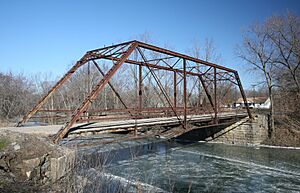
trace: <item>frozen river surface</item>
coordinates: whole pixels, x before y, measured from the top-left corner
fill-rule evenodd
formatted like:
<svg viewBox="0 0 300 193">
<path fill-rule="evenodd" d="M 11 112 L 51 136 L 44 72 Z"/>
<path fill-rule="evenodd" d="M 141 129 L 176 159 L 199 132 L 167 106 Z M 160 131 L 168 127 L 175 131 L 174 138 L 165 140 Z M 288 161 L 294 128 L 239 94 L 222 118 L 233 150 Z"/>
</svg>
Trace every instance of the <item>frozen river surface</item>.
<svg viewBox="0 0 300 193">
<path fill-rule="evenodd" d="M 260 148 L 248 147 L 242 147 L 219 144 L 204 144 L 199 143 L 190 145 L 180 145 L 168 149 L 162 144 L 155 146 L 143 147 L 143 149 L 156 150 L 151 153 L 138 156 L 133 153 L 130 159 L 117 161 L 111 164 L 107 167 L 106 172 L 129 180 L 152 185 L 168 192 L 251 192 L 300 192 L 300 151 L 291 149 Z"/>
<path fill-rule="evenodd" d="M 137 141 L 126 141 L 115 143 L 84 148 L 79 151 L 83 157 L 80 158 L 79 176 L 84 176 L 89 180 L 83 192 L 167 192 L 188 193 L 215 192 L 219 193 L 236 192 L 246 193 L 251 192 L 255 193 L 260 192 L 288 192 L 286 193 L 300 192 L 300 150 L 294 149 L 273 148 L 265 147 L 248 147 L 210 143 L 201 143 L 185 144 L 174 142 L 167 142 L 160 139 L 149 139 Z M 79 178 L 78 182 L 82 183 L 84 178 Z"/>
</svg>

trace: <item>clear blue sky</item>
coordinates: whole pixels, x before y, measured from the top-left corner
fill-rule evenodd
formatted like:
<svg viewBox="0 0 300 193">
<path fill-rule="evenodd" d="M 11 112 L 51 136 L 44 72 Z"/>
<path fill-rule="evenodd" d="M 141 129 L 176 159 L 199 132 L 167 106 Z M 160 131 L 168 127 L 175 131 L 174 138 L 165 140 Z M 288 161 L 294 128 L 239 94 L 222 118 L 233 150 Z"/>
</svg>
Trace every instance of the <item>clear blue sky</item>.
<svg viewBox="0 0 300 193">
<path fill-rule="evenodd" d="M 138 0 L 134 1 L 128 0 L 99 1 L 93 0 L 18 0 L 0 0 L 0 72 L 21 72 L 25 74 L 44 73 L 50 72 L 56 77 L 62 75 L 72 63 L 80 58 L 86 51 L 114 43 L 129 40 L 143 33 L 148 32 L 152 35 L 154 41 L 161 45 L 167 44 L 172 46 L 176 51 L 185 52 L 195 38 L 202 41 L 206 38 L 212 38 L 223 58 L 223 65 L 239 70 L 244 86 L 248 89 L 257 79 L 245 71 L 245 67 L 234 54 L 234 47 L 241 42 L 241 30 L 256 21 L 262 21 L 268 16 L 285 13 L 289 10 L 300 16 L 300 1 L 296 0 L 212 0 L 203 1 L 199 0 L 152 0 L 146 1 Z"/>
</svg>

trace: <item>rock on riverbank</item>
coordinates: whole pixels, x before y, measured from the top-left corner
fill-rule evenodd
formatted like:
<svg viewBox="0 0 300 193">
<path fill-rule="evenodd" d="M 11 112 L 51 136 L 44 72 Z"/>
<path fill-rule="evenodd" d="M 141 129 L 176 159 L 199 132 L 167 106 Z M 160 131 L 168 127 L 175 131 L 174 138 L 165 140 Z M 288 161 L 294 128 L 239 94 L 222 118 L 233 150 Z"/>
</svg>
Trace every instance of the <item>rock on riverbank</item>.
<svg viewBox="0 0 300 193">
<path fill-rule="evenodd" d="M 58 192 L 61 190 L 60 181 L 68 172 L 72 170 L 75 158 L 75 153 L 71 150 L 51 143 L 48 138 L 44 137 L 15 132 L 4 130 L 0 130 L 0 192 L 52 192 L 50 191 Z"/>
</svg>

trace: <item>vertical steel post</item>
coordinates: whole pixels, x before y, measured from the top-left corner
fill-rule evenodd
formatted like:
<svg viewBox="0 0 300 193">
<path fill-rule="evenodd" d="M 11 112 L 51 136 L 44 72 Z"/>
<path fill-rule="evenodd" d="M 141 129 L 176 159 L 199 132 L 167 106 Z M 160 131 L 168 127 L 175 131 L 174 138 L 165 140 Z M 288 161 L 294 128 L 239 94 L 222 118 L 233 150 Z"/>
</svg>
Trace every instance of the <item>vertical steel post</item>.
<svg viewBox="0 0 300 193">
<path fill-rule="evenodd" d="M 117 97 L 120 101 L 123 106 L 127 109 L 128 109 L 127 105 L 125 103 L 122 99 L 120 95 L 114 87 L 110 81 L 109 80 L 108 84 Z M 96 63 L 93 59 L 92 61 L 100 73 L 104 78 L 105 74 L 101 69 L 97 63 L 97 61 Z M 132 117 L 134 115 L 129 111 L 127 112 L 129 112 Z"/>
<path fill-rule="evenodd" d="M 215 119 L 215 123 L 219 122 L 218 121 L 217 114 L 218 114 L 218 110 L 217 97 L 217 70 L 215 66 L 214 68 L 214 109 Z"/>
<path fill-rule="evenodd" d="M 139 106 L 139 111 L 141 112 L 139 112 L 141 115 L 142 107 L 142 85 L 143 87 L 142 82 L 142 78 L 143 80 L 142 73 L 142 65 L 139 65 L 139 100 L 138 98 Z"/>
<path fill-rule="evenodd" d="M 178 107 L 177 106 L 177 76 L 175 70 L 174 73 L 174 78 L 173 85 L 174 83 L 173 88 L 174 91 L 173 92 L 174 96 L 173 101 L 174 108 Z"/>
<path fill-rule="evenodd" d="M 183 71 L 184 69 L 183 77 L 184 89 L 183 87 L 184 101 L 184 129 L 188 128 L 187 127 L 187 87 L 186 72 L 186 61 L 187 60 L 183 59 Z"/>
<path fill-rule="evenodd" d="M 90 79 L 91 81 L 90 76 L 90 61 L 88 63 L 88 68 L 87 66 L 88 70 L 87 68 L 88 72 L 87 89 L 87 93 L 90 93 L 90 89 L 91 91 L 90 86 L 90 81 L 91 83 Z M 88 111 L 86 113 L 88 120 L 87 122 L 89 123 L 89 121 L 90 115 Z"/>
</svg>

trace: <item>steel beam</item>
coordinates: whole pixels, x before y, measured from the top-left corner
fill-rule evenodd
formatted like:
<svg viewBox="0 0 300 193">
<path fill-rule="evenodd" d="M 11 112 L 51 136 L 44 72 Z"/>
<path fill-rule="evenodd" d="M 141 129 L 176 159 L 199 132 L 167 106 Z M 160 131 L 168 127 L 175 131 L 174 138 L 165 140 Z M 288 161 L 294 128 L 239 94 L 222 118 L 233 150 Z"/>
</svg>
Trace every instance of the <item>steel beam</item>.
<svg viewBox="0 0 300 193">
<path fill-rule="evenodd" d="M 172 109 L 175 115 L 181 124 L 182 124 L 182 122 L 178 115 L 177 114 L 176 110 L 172 104 L 172 103 L 169 97 L 163 88 L 163 87 L 160 81 L 156 75 L 150 67 L 147 68 L 150 70 L 150 71 L 155 80 L 159 87 L 166 99 L 169 105 Z M 147 62 L 147 60 L 143 53 L 139 47 L 137 47 L 137 49 L 141 55 L 144 61 Z M 183 126 L 184 128 L 184 125 Z"/>
<path fill-rule="evenodd" d="M 215 109 L 215 108 L 212 97 L 209 92 L 206 84 L 205 83 L 205 82 L 202 76 L 198 76 L 202 86 L 206 94 L 206 96 L 207 96 L 210 103 L 213 109 Z"/>
<path fill-rule="evenodd" d="M 186 75 L 187 77 L 186 70 L 186 59 L 183 59 L 183 68 L 184 72 L 183 77 L 183 86 L 184 84 L 183 88 L 184 86 L 183 90 L 184 106 L 184 129 L 187 129 L 187 81 L 186 77 L 187 79 Z"/>
<path fill-rule="evenodd" d="M 214 67 L 214 108 L 215 106 L 214 111 L 215 118 L 214 116 L 215 123 L 219 122 L 218 121 L 218 116 L 217 118 L 218 113 L 218 109 L 217 98 L 217 69 L 218 68 Z"/>
<path fill-rule="evenodd" d="M 143 80 L 142 73 L 142 67 L 143 66 L 139 65 L 139 94 L 138 92 L 139 96 L 138 102 L 138 106 L 141 112 L 142 109 L 142 86 L 143 88 L 142 81 Z"/>
<path fill-rule="evenodd" d="M 177 79 L 176 72 L 174 72 L 173 88 L 173 96 L 174 94 L 173 99 L 173 103 L 175 109 L 177 106 Z"/>
<path fill-rule="evenodd" d="M 110 81 L 108 81 L 108 85 L 110 86 L 112 90 L 120 101 L 125 108 L 126 109 L 128 109 L 127 105 L 125 103 L 118 92 L 117 91 L 114 87 Z M 104 78 L 105 74 L 101 69 L 97 63 L 93 60 L 91 61 L 93 62 L 97 69 Z M 129 111 L 127 112 L 131 113 L 129 114 L 133 116 L 131 112 Z"/>
<path fill-rule="evenodd" d="M 183 74 L 184 73 L 183 70 L 178 69 L 174 68 L 166 67 L 167 66 L 162 66 L 155 64 L 154 64 L 147 62 L 149 61 L 145 62 L 136 61 L 128 59 L 124 62 L 130 64 L 141 65 L 147 67 L 151 67 L 151 68 L 164 70 L 171 71 Z M 189 75 L 198 76 L 200 75 L 204 75 L 204 73 L 199 73 L 187 71 L 186 73 Z M 109 56 L 107 57 L 103 57 L 103 59 L 114 60 L 112 61 L 117 61 L 120 59 L 118 58 Z M 99 59 L 101 59 L 101 56 L 99 56 Z M 96 57 L 95 59 L 97 59 Z"/>
<path fill-rule="evenodd" d="M 28 121 L 28 119 L 36 113 L 42 106 L 52 95 L 57 89 L 59 89 L 62 84 L 71 77 L 74 72 L 80 67 L 87 62 L 87 58 L 89 54 L 85 54 L 79 61 L 77 61 L 75 65 L 59 80 L 48 92 L 37 104 L 37 105 L 26 114 L 20 122 L 18 122 L 17 126 L 21 126 L 23 124 Z"/>
<path fill-rule="evenodd" d="M 162 48 L 157 47 L 152 45 L 147 44 L 142 42 L 136 41 L 138 43 L 138 47 L 140 47 L 154 51 L 177 57 L 198 63 L 203 64 L 207 66 L 216 67 L 218 69 L 224 70 L 230 72 L 236 72 L 235 70 L 222 66 L 212 63 L 202 60 L 195 58 L 182 54 L 172 51 Z"/>
<path fill-rule="evenodd" d="M 88 111 L 90 105 L 103 90 L 107 83 L 126 109 L 94 110 L 94 112 L 107 112 L 108 115 L 113 117 L 117 113 L 124 115 L 128 111 L 132 117 L 137 118 L 148 116 L 164 116 L 173 112 L 185 130 L 187 127 L 187 114 L 192 113 L 188 105 L 189 96 L 187 92 L 188 83 L 187 76 L 193 76 L 199 79 L 195 84 L 201 84 L 214 111 L 215 119 L 216 123 L 219 111 L 218 106 L 217 89 L 218 91 L 217 81 L 229 81 L 237 84 L 244 101 L 249 117 L 252 118 L 247 102 L 246 97 L 239 78 L 237 71 L 232 69 L 172 51 L 137 41 L 136 40 L 89 51 L 67 72 L 37 104 L 32 110 L 28 112 L 18 124 L 18 126 L 22 125 L 30 118 L 40 110 L 40 112 L 57 112 L 56 116 L 61 115 L 57 113 L 65 112 L 67 115 L 71 112 L 68 109 L 56 111 L 52 109 L 48 111 L 41 109 L 43 105 L 71 76 L 76 70 L 87 62 L 92 61 L 103 77 L 91 91 L 88 86 L 89 94 L 73 113 L 71 118 L 57 134 L 54 138 L 54 142 L 58 143 L 60 139 L 66 136 L 72 126 L 78 121 L 95 119 L 95 115 L 90 114 L 93 110 Z M 123 63 L 138 65 L 139 70 L 138 83 L 135 91 L 138 95 L 137 102 L 134 109 L 127 106 L 111 83 L 110 80 Z M 143 66 L 150 70 L 144 76 L 152 75 L 162 93 L 159 96 L 163 103 L 167 101 L 170 107 L 158 108 L 149 108 L 143 107 Z M 154 71 L 155 69 L 173 72 L 173 101 L 164 88 L 158 76 Z M 104 59 L 113 61 L 113 65 L 109 71 L 105 74 L 95 60 Z M 183 80 L 183 107 L 178 107 L 177 96 L 177 86 Z M 145 55 L 142 51 L 142 49 L 147 51 L 160 53 L 159 56 L 147 60 Z M 132 59 L 128 59 L 134 50 L 138 51 L 144 61 L 138 61 L 138 58 Z M 195 63 L 209 67 L 207 71 L 202 72 L 194 66 L 189 66 Z M 214 88 L 214 99 L 209 92 L 209 84 L 213 84 Z M 132 116 L 132 112 L 139 113 L 137 116 Z M 213 73 L 209 73 L 210 69 L 213 69 Z M 166 60 L 174 58 L 171 62 Z M 178 76 L 183 79 L 177 80 Z M 198 108 L 197 112 L 201 110 Z M 180 117 L 177 115 L 184 116 Z M 196 86 L 194 85 L 192 89 Z"/>
<path fill-rule="evenodd" d="M 246 96 L 244 91 L 239 77 L 238 72 L 233 73 L 235 74 L 236 80 L 241 94 L 246 107 L 249 118 L 252 119 L 252 115 L 250 111 L 250 109 L 247 102 Z"/>
<path fill-rule="evenodd" d="M 114 75 L 117 70 L 125 61 L 137 46 L 137 44 L 136 43 L 132 43 L 125 53 L 123 55 L 119 61 L 107 72 L 103 78 L 96 86 L 92 91 L 85 99 L 83 102 L 76 110 L 73 114 L 71 120 L 68 122 L 66 124 L 57 134 L 54 138 L 54 143 L 58 143 L 59 141 L 60 140 L 66 136 L 69 130 L 76 122 L 79 118 L 82 113 L 87 109 L 91 102 L 91 101 L 95 100 L 95 99 L 109 81 L 113 75 Z"/>
</svg>

